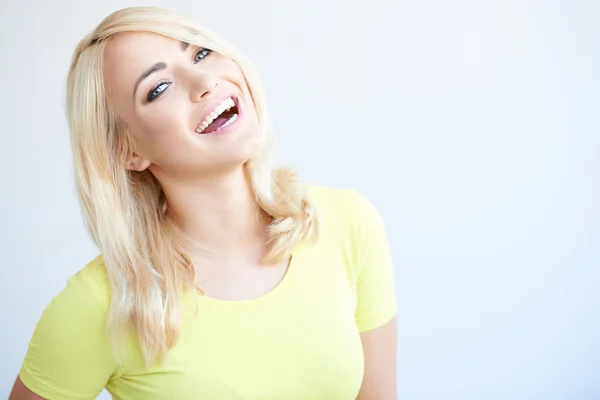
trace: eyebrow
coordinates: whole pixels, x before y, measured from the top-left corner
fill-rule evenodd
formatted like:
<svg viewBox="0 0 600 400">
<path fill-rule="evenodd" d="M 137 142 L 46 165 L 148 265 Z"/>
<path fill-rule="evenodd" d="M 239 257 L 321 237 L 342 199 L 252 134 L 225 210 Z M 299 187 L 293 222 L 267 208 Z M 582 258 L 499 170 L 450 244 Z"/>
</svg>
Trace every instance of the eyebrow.
<svg viewBox="0 0 600 400">
<path fill-rule="evenodd" d="M 158 62 L 142 73 L 140 77 L 136 81 L 133 94 L 134 100 L 140 83 L 152 74 L 159 71 L 163 70 L 167 68 L 167 64 L 164 62 Z M 181 50 L 185 52 L 189 46 L 189 43 L 180 41 Z"/>
</svg>

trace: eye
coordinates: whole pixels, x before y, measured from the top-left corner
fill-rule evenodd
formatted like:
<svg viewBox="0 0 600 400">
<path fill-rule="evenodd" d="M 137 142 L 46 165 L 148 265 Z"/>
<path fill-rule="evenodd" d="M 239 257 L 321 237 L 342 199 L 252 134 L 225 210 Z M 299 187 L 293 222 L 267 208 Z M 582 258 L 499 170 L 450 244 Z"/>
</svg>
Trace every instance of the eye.
<svg viewBox="0 0 600 400">
<path fill-rule="evenodd" d="M 150 102 L 154 100 L 161 95 L 163 91 L 167 89 L 167 87 L 171 85 L 170 84 L 169 82 L 161 82 L 150 90 L 147 95 L 146 100 L 148 102 Z"/>
<path fill-rule="evenodd" d="M 202 48 L 197 52 L 195 53 L 193 61 L 195 62 L 193 63 L 197 63 L 202 60 L 209 55 L 212 51 L 212 50 L 204 48 Z"/>
</svg>

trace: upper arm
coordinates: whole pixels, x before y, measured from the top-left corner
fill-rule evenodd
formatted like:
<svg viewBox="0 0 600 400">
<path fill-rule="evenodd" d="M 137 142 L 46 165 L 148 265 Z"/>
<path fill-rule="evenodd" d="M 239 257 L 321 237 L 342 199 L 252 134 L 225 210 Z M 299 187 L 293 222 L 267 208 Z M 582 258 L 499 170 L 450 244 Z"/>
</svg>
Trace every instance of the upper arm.
<svg viewBox="0 0 600 400">
<path fill-rule="evenodd" d="M 377 328 L 390 321 L 395 315 L 397 311 L 394 277 L 394 269 L 385 226 L 381 215 L 373 204 L 363 196 L 357 194 L 355 200 L 353 235 L 354 258 L 357 300 L 355 315 L 356 324 L 360 333 Z"/>
<path fill-rule="evenodd" d="M 397 342 L 397 333 L 396 320 L 395 318 L 382 326 L 372 330 L 361 333 L 361 338 L 363 349 L 365 364 L 364 376 L 362 385 L 357 400 L 393 400 L 397 398 L 396 389 L 396 364 Z"/>
<path fill-rule="evenodd" d="M 39 396 L 27 388 L 20 379 L 18 376 L 10 394 L 9 400 L 46 400 Z"/>
<path fill-rule="evenodd" d="M 365 369 L 363 381 L 358 400 L 383 400 L 396 399 L 396 370 L 397 336 L 396 317 L 397 309 L 394 276 L 394 269 L 386 231 L 381 215 L 373 204 L 359 194 L 356 200 L 356 213 L 354 229 L 357 303 L 355 314 L 356 325 L 361 334 Z"/>
<path fill-rule="evenodd" d="M 36 399 L 40 398 L 74 400 L 93 399 L 101 392 L 117 367 L 106 330 L 109 296 L 101 292 L 89 276 L 84 277 L 76 275 L 59 295 L 55 297 L 42 314 L 31 339 L 11 398 L 18 399 Z M 31 397 L 31 393 L 35 393 L 38 397 Z"/>
</svg>

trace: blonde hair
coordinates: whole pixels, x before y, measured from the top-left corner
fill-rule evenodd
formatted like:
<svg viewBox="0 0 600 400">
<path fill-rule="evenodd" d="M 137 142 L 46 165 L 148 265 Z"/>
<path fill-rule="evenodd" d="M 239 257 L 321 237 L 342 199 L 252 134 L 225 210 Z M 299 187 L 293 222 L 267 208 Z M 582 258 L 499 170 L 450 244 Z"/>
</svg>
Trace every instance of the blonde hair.
<svg viewBox="0 0 600 400">
<path fill-rule="evenodd" d="M 117 11 L 105 18 L 96 29 L 79 43 L 73 55 L 67 81 L 67 112 L 72 143 L 77 186 L 87 226 L 104 259 L 111 288 L 111 306 L 108 318 L 108 327 L 114 340 L 120 334 L 133 330 L 138 339 L 142 353 L 147 363 L 162 359 L 177 340 L 182 320 L 180 298 L 182 291 L 194 287 L 194 271 L 177 238 L 173 223 L 166 213 L 168 206 L 159 183 L 149 171 L 135 172 L 127 170 L 126 161 L 132 152 L 131 141 L 122 122 L 112 107 L 103 80 L 103 57 L 108 43 L 117 33 L 134 31 L 155 33 L 195 45 L 209 48 L 230 58 L 239 66 L 245 78 L 255 106 L 264 140 L 261 149 L 244 165 L 256 203 L 268 218 L 269 241 L 265 263 L 279 263 L 288 259 L 298 242 L 316 237 L 318 230 L 316 214 L 305 190 L 290 170 L 273 168 L 274 140 L 261 82 L 253 64 L 213 32 L 171 11 L 150 7 L 133 7 Z"/>
</svg>

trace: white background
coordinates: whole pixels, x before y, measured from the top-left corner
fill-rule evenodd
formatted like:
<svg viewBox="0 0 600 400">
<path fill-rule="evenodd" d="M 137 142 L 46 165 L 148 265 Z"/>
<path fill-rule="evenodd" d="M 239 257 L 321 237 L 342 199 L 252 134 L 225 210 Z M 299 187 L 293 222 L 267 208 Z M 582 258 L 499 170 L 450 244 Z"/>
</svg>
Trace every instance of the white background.
<svg viewBox="0 0 600 400">
<path fill-rule="evenodd" d="M 400 399 L 511 399 L 600 399 L 600 370 L 600 3 L 596 1 L 464 1 L 325 0 L 281 1 L 215 1 L 167 0 L 145 2 L 181 11 L 216 30 L 256 62 L 264 79 L 278 135 L 281 163 L 297 167 L 302 178 L 315 183 L 359 189 L 378 206 L 386 221 L 395 260 L 399 308 L 398 386 Z M 126 1 L 3 1 L 0 16 L 1 64 L 0 129 L 0 264 L 1 270 L 0 397 L 7 395 L 17 373 L 29 339 L 43 308 L 64 286 L 67 279 L 97 254 L 83 227 L 73 182 L 70 147 L 64 109 L 65 79 L 71 55 L 78 41 L 112 10 L 141 3 Z"/>
</svg>

